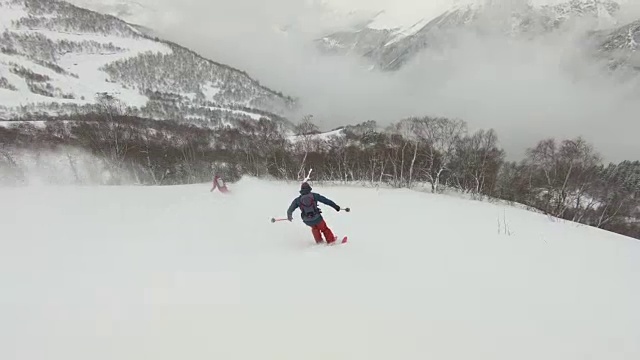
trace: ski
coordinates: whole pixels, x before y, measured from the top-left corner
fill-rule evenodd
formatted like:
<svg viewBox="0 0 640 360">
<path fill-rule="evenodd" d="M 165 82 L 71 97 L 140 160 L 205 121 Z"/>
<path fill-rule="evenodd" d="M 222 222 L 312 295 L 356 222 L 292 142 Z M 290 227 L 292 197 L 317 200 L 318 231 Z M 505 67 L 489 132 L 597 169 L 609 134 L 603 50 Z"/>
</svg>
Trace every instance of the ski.
<svg viewBox="0 0 640 360">
<path fill-rule="evenodd" d="M 326 245 L 333 246 L 334 246 L 347 243 L 348 237 L 346 236 L 345 235 L 339 243 L 336 236 L 336 241 L 330 244 L 328 244 Z"/>
</svg>

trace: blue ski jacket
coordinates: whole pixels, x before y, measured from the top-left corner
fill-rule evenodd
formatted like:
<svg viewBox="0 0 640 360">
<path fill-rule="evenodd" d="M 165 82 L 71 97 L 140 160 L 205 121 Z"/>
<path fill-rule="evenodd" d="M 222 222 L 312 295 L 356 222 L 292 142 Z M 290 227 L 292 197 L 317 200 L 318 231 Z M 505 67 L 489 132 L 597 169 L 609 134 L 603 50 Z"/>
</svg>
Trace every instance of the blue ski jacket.
<svg viewBox="0 0 640 360">
<path fill-rule="evenodd" d="M 287 211 L 287 216 L 290 221 L 292 219 L 292 215 L 296 208 L 300 208 L 300 197 L 309 193 L 313 194 L 315 201 L 325 204 L 333 208 L 337 211 L 340 211 L 340 207 L 336 203 L 329 199 L 317 193 L 314 193 L 306 189 L 300 190 L 301 195 L 294 199 L 290 205 Z M 309 226 L 313 226 L 319 223 L 323 220 L 320 209 L 318 209 L 318 213 L 314 217 L 310 218 L 304 218 L 301 213 L 301 217 L 304 223 Z"/>
</svg>

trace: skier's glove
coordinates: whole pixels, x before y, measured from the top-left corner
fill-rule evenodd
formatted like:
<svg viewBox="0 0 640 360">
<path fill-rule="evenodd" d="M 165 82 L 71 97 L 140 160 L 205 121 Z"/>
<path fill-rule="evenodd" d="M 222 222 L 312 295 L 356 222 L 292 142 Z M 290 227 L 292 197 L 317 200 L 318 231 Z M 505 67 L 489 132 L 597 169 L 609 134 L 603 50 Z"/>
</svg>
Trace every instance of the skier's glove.
<svg viewBox="0 0 640 360">
<path fill-rule="evenodd" d="M 335 210 L 338 212 L 341 210 L 340 206 L 336 206 Z"/>
<path fill-rule="evenodd" d="M 287 219 L 289 219 L 287 220 L 291 222 L 292 221 L 292 217 L 290 215 Z"/>
</svg>

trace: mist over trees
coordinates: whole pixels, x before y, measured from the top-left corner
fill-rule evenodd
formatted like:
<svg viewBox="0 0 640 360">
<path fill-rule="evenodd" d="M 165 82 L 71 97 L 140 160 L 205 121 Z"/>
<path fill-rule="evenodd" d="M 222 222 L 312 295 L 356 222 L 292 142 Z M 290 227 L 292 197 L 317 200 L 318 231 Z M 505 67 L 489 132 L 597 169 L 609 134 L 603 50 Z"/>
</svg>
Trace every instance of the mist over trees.
<svg viewBox="0 0 640 360">
<path fill-rule="evenodd" d="M 61 118 L 47 117 L 41 122 L 17 121 L 12 125 L 0 128 L 0 185 L 20 185 L 28 182 L 28 174 L 17 159 L 22 150 L 45 154 L 62 149 L 64 160 L 78 174 L 77 156 L 65 149 L 81 149 L 102 162 L 109 177 L 105 184 L 173 185 L 209 182 L 216 171 L 231 183 L 244 175 L 295 181 L 301 180 L 309 169 L 313 168 L 313 180 L 389 186 L 399 188 L 424 188 L 432 192 L 454 191 L 464 193 L 474 198 L 494 201 L 499 199 L 522 204 L 548 215 L 620 233 L 640 239 L 640 160 L 605 164 L 592 146 L 583 139 L 543 139 L 531 146 L 522 162 L 509 162 L 499 144 L 498 134 L 493 129 L 470 132 L 463 120 L 437 117 L 414 117 L 401 120 L 383 129 L 374 120 L 336 129 L 338 136 L 321 135 L 311 116 L 307 116 L 291 130 L 279 123 L 265 118 L 258 120 L 240 120 L 232 126 L 225 126 L 214 129 L 172 121 L 157 121 L 126 115 L 116 102 L 103 99 L 100 112 Z M 81 176 L 76 175 L 76 183 L 82 183 Z"/>
</svg>

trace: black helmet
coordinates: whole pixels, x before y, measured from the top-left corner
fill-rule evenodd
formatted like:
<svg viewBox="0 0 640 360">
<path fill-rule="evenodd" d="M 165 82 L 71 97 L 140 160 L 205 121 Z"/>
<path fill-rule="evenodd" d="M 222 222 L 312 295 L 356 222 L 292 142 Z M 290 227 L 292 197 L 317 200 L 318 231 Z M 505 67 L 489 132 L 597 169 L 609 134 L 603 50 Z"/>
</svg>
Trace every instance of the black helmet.
<svg viewBox="0 0 640 360">
<path fill-rule="evenodd" d="M 303 182 L 301 186 L 301 190 L 311 191 L 312 189 L 312 188 L 307 182 Z"/>
</svg>

